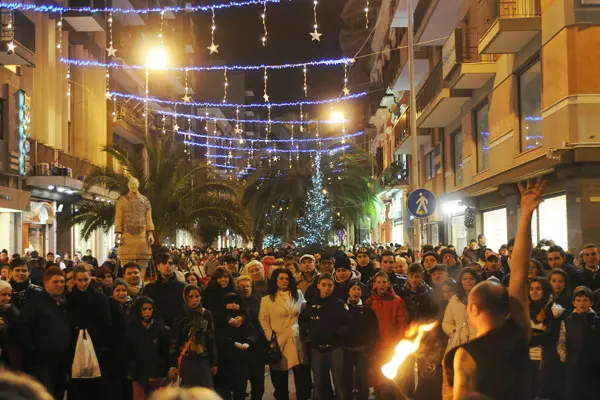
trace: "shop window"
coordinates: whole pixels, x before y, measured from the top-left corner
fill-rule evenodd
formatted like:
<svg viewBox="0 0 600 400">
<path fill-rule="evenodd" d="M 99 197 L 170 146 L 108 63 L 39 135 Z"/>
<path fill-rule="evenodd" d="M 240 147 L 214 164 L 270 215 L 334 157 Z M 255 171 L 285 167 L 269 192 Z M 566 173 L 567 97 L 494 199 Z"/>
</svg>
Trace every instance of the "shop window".
<svg viewBox="0 0 600 400">
<path fill-rule="evenodd" d="M 481 172 L 489 169 L 490 136 L 488 116 L 489 110 L 489 104 L 485 103 L 477 109 L 474 114 L 474 124 L 476 136 L 477 150 L 477 171 Z"/>
<path fill-rule="evenodd" d="M 454 173 L 455 181 L 455 186 L 460 186 L 463 182 L 463 159 L 462 152 L 463 154 L 462 141 L 462 133 L 459 131 L 451 135 L 452 145 L 452 168 Z"/>
<path fill-rule="evenodd" d="M 519 74 L 519 103 L 520 121 L 521 151 L 526 151 L 532 149 L 541 145 L 543 141 L 542 128 L 542 116 L 541 109 L 542 87 L 541 64 L 539 60 L 530 65 Z"/>
<path fill-rule="evenodd" d="M 534 213 L 532 220 L 532 241 L 536 245 L 541 239 L 552 240 L 558 245 L 568 250 L 567 208 L 566 203 L 566 195 L 561 195 L 543 199 L 544 200 Z"/>
<path fill-rule="evenodd" d="M 431 151 L 425 155 L 425 166 L 426 180 L 431 180 L 434 176 L 435 172 L 434 165 L 434 153 L 435 152 Z"/>
<path fill-rule="evenodd" d="M 483 214 L 483 232 L 487 240 L 486 246 L 496 252 L 499 251 L 500 246 L 507 243 L 507 208 L 501 208 L 496 210 L 484 211 Z"/>
</svg>

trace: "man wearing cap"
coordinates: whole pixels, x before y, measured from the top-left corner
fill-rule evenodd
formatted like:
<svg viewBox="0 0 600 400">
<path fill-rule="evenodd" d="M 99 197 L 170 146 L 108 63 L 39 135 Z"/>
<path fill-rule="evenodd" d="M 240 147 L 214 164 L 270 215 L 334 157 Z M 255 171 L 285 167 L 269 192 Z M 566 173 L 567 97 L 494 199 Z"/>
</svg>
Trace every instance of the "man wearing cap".
<svg viewBox="0 0 600 400">
<path fill-rule="evenodd" d="M 300 265 L 300 272 L 297 276 L 297 283 L 296 281 L 297 288 L 303 292 L 306 295 L 308 287 L 315 283 L 317 278 L 319 274 L 316 270 L 316 266 L 315 257 L 310 254 L 305 254 L 301 256 L 299 261 Z"/>
<path fill-rule="evenodd" d="M 361 247 L 357 253 L 357 270 L 361 275 L 361 279 L 362 283 L 368 285 L 371 278 L 375 275 L 376 271 L 370 259 L 368 249 L 365 247 Z"/>
<path fill-rule="evenodd" d="M 462 269 L 462 267 L 458 259 L 458 254 L 454 251 L 449 249 L 445 249 L 441 254 L 442 260 L 443 265 L 446 267 L 449 277 L 456 280 L 458 277 Z"/>
<path fill-rule="evenodd" d="M 489 279 L 494 277 L 500 281 L 498 282 L 503 282 L 504 274 L 501 267 L 500 256 L 499 254 L 492 252 L 486 256 L 485 264 L 483 268 L 482 275 L 484 279 Z"/>
</svg>

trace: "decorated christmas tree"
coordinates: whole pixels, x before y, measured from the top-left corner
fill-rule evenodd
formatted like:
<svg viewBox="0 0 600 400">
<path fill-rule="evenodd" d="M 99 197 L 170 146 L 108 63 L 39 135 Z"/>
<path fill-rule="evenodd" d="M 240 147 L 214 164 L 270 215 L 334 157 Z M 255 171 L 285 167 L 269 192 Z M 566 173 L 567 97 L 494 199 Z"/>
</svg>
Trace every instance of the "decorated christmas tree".
<svg viewBox="0 0 600 400">
<path fill-rule="evenodd" d="M 298 219 L 298 226 L 300 235 L 296 241 L 296 245 L 301 247 L 313 244 L 325 245 L 328 243 L 332 227 L 332 217 L 330 212 L 328 199 L 326 193 L 323 188 L 323 178 L 320 166 L 321 157 L 318 151 L 315 156 L 314 163 L 315 171 L 311 180 L 311 187 L 307 194 L 305 213 L 302 217 Z"/>
</svg>

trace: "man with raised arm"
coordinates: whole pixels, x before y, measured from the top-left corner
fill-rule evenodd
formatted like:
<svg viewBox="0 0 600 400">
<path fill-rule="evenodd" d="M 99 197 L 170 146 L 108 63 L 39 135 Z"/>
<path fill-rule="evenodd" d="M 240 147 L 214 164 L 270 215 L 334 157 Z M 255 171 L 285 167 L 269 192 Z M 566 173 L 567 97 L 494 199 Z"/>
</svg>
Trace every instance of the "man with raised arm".
<svg viewBox="0 0 600 400">
<path fill-rule="evenodd" d="M 510 284 L 507 290 L 501 285 L 492 281 L 484 281 L 473 288 L 469 295 L 467 310 L 471 325 L 477 333 L 476 338 L 449 351 L 444 361 L 444 368 L 448 385 L 453 388 L 452 395 L 444 393 L 444 398 L 458 400 L 474 394 L 483 395 L 495 400 L 531 400 L 531 384 L 529 366 L 529 349 L 528 344 L 531 332 L 528 310 L 528 283 L 527 279 L 528 261 L 532 249 L 531 232 L 531 224 L 532 214 L 542 201 L 541 194 L 546 182 L 538 178 L 537 183 L 532 183 L 528 180 L 525 187 L 519 182 L 521 215 L 512 255 Z"/>
</svg>

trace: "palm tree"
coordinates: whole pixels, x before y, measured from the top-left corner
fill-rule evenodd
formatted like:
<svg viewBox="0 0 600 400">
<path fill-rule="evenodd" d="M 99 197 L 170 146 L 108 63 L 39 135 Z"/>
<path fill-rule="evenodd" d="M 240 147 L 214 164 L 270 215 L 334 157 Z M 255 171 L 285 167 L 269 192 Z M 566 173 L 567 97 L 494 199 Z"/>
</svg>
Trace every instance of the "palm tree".
<svg viewBox="0 0 600 400">
<path fill-rule="evenodd" d="M 264 236 L 271 234 L 291 241 L 297 237 L 297 219 L 304 214 L 306 194 L 311 186 L 311 177 L 313 173 L 312 156 L 306 153 L 297 154 L 291 153 L 291 160 L 289 154 L 257 169 L 246 181 L 246 187 L 241 202 L 250 212 L 252 216 L 254 240 L 255 244 L 260 244 Z M 371 175 L 373 160 L 370 155 L 358 148 L 352 148 L 348 150 L 322 154 L 322 162 L 323 186 L 328 195 L 329 202 L 334 220 L 334 227 L 342 228 L 349 224 L 355 224 L 368 216 L 373 224 L 378 220 L 377 208 L 380 201 L 377 195 L 378 185 Z"/>
<path fill-rule="evenodd" d="M 94 185 L 102 186 L 121 195 L 127 193 L 128 175 L 137 178 L 140 183 L 139 191 L 149 199 L 152 206 L 152 214 L 155 227 L 155 236 L 159 243 L 179 230 L 203 234 L 203 228 L 227 228 L 245 237 L 251 232 L 250 221 L 247 212 L 238 199 L 239 187 L 222 178 L 209 166 L 202 162 L 190 159 L 183 144 L 171 136 L 149 135 L 144 144 L 148 159 L 147 173 L 142 156 L 130 154 L 117 146 L 110 146 L 103 148 L 119 165 L 124 173 L 118 173 L 111 170 L 98 168 L 87 177 L 84 183 L 85 191 Z M 106 232 L 114 224 L 115 204 L 83 200 L 73 208 L 70 220 L 71 224 L 82 223 L 82 237 L 87 240 L 92 232 L 100 228 Z"/>
</svg>

